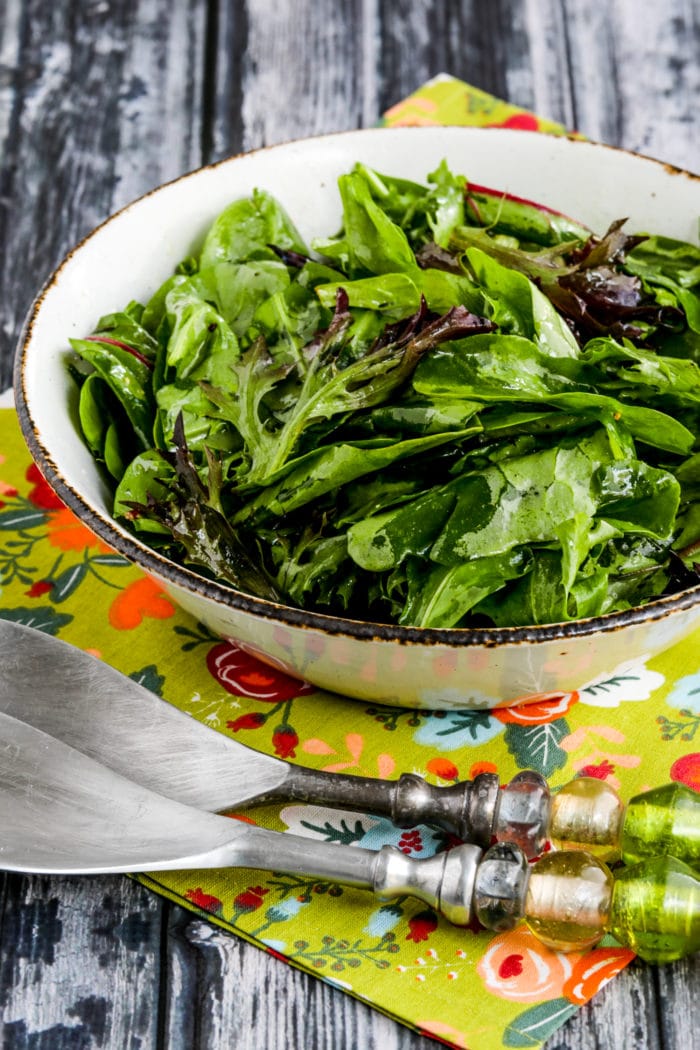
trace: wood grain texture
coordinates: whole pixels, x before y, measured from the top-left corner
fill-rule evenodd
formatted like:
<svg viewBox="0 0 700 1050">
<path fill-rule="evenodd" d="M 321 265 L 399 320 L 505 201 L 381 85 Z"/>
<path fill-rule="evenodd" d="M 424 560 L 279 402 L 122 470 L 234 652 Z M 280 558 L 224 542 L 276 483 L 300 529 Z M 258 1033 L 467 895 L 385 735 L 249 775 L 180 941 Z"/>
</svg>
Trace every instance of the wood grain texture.
<svg viewBox="0 0 700 1050">
<path fill-rule="evenodd" d="M 27 1050 L 38 1047 L 54 1050 L 78 1050 L 95 1047 L 156 1047 L 158 1034 L 158 1003 L 162 909 L 145 889 L 128 879 L 115 877 L 91 881 L 77 878 L 22 878 L 5 875 L 0 946 L 0 1004 L 2 1008 L 2 1050 Z"/>
<path fill-rule="evenodd" d="M 2 314 L 0 333 L 0 389 L 9 384 L 9 368 L 20 326 L 34 295 L 65 253 L 82 237 L 118 207 L 156 185 L 201 163 L 201 95 L 206 9 L 202 3 L 172 5 L 166 0 L 117 0 L 112 3 L 72 1 L 48 6 L 40 0 L 7 0 L 0 8 L 0 52 L 4 62 L 0 90 L 0 245 L 0 299 Z"/>
<path fill-rule="evenodd" d="M 700 169 L 700 2 L 690 0 L 489 0 L 172 0 L 66 0 L 50 5 L 37 0 L 4 0 L 0 11 L 0 389 L 9 382 L 14 347 L 25 311 L 39 286 L 67 249 L 118 206 L 181 172 L 245 149 L 310 134 L 373 124 L 387 107 L 442 70 L 603 141 L 637 150 L 695 170 Z M 288 1047 L 324 1050 L 428 1050 L 436 1045 L 312 977 L 304 975 L 123 879 L 42 879 L 7 876 L 0 883 L 0 1039 L 4 1050 L 284 1050 Z M 635 965 L 551 1037 L 547 1050 L 700 1050 L 697 1016 L 700 1005 L 700 957 L 660 969 Z"/>
</svg>

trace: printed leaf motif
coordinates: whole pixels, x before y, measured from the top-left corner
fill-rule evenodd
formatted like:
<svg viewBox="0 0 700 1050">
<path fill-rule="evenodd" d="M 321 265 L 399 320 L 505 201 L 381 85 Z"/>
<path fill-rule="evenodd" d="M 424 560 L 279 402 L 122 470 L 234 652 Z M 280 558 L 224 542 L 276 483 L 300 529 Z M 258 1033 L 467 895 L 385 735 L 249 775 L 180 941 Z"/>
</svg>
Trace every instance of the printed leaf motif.
<svg viewBox="0 0 700 1050">
<path fill-rule="evenodd" d="M 583 705 L 604 708 L 615 708 L 626 702 L 647 700 L 664 682 L 664 676 L 657 671 L 647 667 L 648 655 L 621 662 L 611 673 L 602 674 L 581 686 L 578 694 Z"/>
<path fill-rule="evenodd" d="M 321 826 L 314 825 L 307 821 L 301 820 L 302 826 L 323 836 L 324 840 L 328 842 L 333 842 L 348 845 L 359 842 L 363 839 L 367 832 L 360 820 L 356 820 L 353 828 L 350 828 L 344 819 L 340 819 L 340 827 L 336 827 L 327 821 Z"/>
<path fill-rule="evenodd" d="M 546 778 L 566 764 L 567 754 L 560 746 L 560 742 L 569 732 L 569 726 L 564 718 L 554 722 L 532 726 L 508 725 L 505 732 L 505 741 L 509 750 L 521 768 L 534 768 Z"/>
<path fill-rule="evenodd" d="M 68 599 L 84 580 L 88 572 L 88 567 L 85 561 L 71 566 L 62 572 L 53 580 L 52 597 L 55 602 L 60 603 Z"/>
<path fill-rule="evenodd" d="M 332 971 L 338 972 L 343 971 L 346 967 L 355 968 L 359 967 L 363 961 L 370 962 L 379 969 L 384 970 L 390 967 L 390 961 L 382 956 L 386 954 L 397 954 L 400 950 L 393 932 L 389 931 L 372 944 L 368 944 L 362 937 L 351 941 L 329 935 L 323 936 L 319 942 L 313 944 L 306 940 L 299 940 L 294 943 L 295 951 L 288 956 L 292 959 L 306 961 L 316 970 L 322 969 L 329 964 Z"/>
<path fill-rule="evenodd" d="M 692 742 L 700 726 L 700 714 L 696 714 L 690 709 L 680 709 L 678 719 L 670 719 L 662 715 L 657 716 L 656 721 L 660 728 L 661 737 L 662 741 L 671 741 L 678 738 L 684 742 Z"/>
<path fill-rule="evenodd" d="M 62 628 L 73 620 L 73 615 L 58 613 L 50 606 L 43 607 L 32 607 L 0 608 L 0 618 L 41 630 L 50 635 L 57 635 Z"/>
<path fill-rule="evenodd" d="M 504 1033 L 503 1042 L 504 1046 L 516 1048 L 539 1047 L 548 1037 L 552 1033 L 572 1015 L 576 1012 L 577 1008 L 564 998 L 558 998 L 531 1007 L 519 1014 L 507 1027 Z"/>
<path fill-rule="evenodd" d="M 143 686 L 158 695 L 162 697 L 162 688 L 165 681 L 165 677 L 159 673 L 155 664 L 151 664 L 146 666 L 139 671 L 135 671 L 128 676 L 138 684 Z"/>
<path fill-rule="evenodd" d="M 444 729 L 438 731 L 435 735 L 439 737 L 446 737 L 459 732 L 463 732 L 475 743 L 479 738 L 479 729 L 489 731 L 492 726 L 492 716 L 488 711 L 470 710 L 450 712 L 451 717 Z"/>
<path fill-rule="evenodd" d="M 127 559 L 117 554 L 100 554 L 92 556 L 91 560 L 91 564 L 106 567 L 127 567 L 131 564 Z"/>
<path fill-rule="evenodd" d="M 7 510 L 0 513 L 0 531 L 14 531 L 21 532 L 28 529 L 34 528 L 45 523 L 46 519 L 45 512 L 34 507 L 26 507 Z"/>
</svg>

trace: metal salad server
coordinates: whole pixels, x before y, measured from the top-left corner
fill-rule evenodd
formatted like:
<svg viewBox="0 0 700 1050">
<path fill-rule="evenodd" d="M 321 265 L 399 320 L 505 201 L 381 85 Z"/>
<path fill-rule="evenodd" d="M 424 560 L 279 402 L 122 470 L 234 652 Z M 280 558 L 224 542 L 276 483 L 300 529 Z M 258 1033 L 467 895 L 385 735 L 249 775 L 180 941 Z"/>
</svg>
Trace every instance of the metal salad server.
<svg viewBox="0 0 700 1050">
<path fill-rule="evenodd" d="M 422 899 L 452 922 L 465 926 L 470 920 L 476 870 L 483 851 L 467 843 L 424 860 L 413 860 L 391 845 L 377 851 L 320 842 L 265 829 L 183 805 L 138 785 L 53 737 L 4 713 L 0 713 L 0 869 L 47 874 L 82 874 L 237 867 L 247 867 L 315 876 L 374 891 L 383 901 L 408 894 Z"/>
<path fill-rule="evenodd" d="M 116 670 L 79 649 L 35 629 L 0 619 L 0 711 L 33 726 L 149 789 L 181 803 L 214 812 L 251 804 L 295 800 L 386 816 L 398 827 L 413 827 L 422 823 L 442 828 L 462 840 L 488 846 L 499 796 L 498 778 L 489 773 L 448 787 L 431 786 L 416 774 L 403 774 L 395 781 L 317 771 L 259 753 L 203 725 Z"/>
</svg>

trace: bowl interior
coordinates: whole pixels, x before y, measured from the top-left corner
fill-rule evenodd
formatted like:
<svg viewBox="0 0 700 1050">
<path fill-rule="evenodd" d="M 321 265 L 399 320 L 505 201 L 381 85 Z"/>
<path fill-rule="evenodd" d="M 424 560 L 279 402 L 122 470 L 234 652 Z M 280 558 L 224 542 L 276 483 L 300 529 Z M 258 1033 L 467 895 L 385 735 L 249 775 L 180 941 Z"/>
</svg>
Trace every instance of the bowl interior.
<svg viewBox="0 0 700 1050">
<path fill-rule="evenodd" d="M 260 150 L 187 175 L 135 201 L 100 226 L 69 254 L 35 301 L 18 354 L 15 383 L 25 435 L 46 474 L 86 515 L 87 522 L 108 542 L 136 560 L 149 556 L 145 546 L 111 518 L 109 493 L 78 433 L 76 422 L 76 391 L 65 367 L 69 337 L 80 337 L 92 330 L 98 318 L 136 298 L 144 303 L 183 258 L 195 251 L 212 219 L 231 201 L 260 187 L 279 198 L 306 239 L 336 233 L 342 213 L 335 180 L 359 161 L 386 173 L 422 181 L 445 157 L 450 167 L 473 181 L 541 202 L 584 222 L 601 234 L 613 220 L 628 216 L 627 230 L 656 232 L 695 242 L 700 208 L 700 179 L 645 158 L 591 143 L 517 131 L 438 127 L 382 129 L 329 135 Z M 186 570 L 175 572 L 194 589 L 197 578 Z"/>
</svg>

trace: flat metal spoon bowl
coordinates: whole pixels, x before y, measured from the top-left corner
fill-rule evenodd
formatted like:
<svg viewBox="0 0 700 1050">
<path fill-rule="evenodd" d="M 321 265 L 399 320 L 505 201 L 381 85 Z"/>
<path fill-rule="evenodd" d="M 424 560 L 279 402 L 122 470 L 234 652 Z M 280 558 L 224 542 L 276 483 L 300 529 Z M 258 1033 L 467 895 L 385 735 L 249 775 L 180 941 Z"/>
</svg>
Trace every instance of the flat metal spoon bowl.
<svg viewBox="0 0 700 1050">
<path fill-rule="evenodd" d="M 386 816 L 399 827 L 414 827 L 419 824 L 435 825 L 466 841 L 488 846 L 498 798 L 498 777 L 488 774 L 444 788 L 430 785 L 416 774 L 404 774 L 394 781 L 317 771 L 259 753 L 197 721 L 95 657 L 38 630 L 0 619 L 0 711 L 26 722 L 152 790 L 184 804 L 216 812 L 261 802 L 296 800 Z"/>
<path fill-rule="evenodd" d="M 142 787 L 49 735 L 4 713 L 0 713 L 0 869 L 49 874 L 83 874 L 230 867 L 248 867 L 316 876 L 374 891 L 383 901 L 406 894 L 418 897 L 459 925 L 470 922 L 474 881 L 481 849 L 466 844 L 424 860 L 413 860 L 389 845 L 376 852 L 360 848 L 322 843 L 265 829 L 190 807 Z"/>
</svg>

